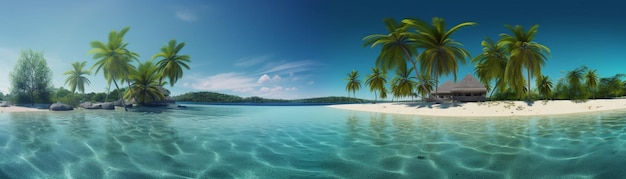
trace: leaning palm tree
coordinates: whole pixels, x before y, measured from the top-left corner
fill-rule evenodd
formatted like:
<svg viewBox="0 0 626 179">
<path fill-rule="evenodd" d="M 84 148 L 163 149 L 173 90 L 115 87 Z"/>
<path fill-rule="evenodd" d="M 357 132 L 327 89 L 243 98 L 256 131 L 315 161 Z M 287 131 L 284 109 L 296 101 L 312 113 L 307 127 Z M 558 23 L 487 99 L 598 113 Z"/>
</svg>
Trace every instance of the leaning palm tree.
<svg viewBox="0 0 626 179">
<path fill-rule="evenodd" d="M 419 76 L 419 72 L 417 66 L 417 47 L 415 41 L 416 38 L 414 33 L 407 32 L 409 27 L 404 22 L 397 23 L 392 17 L 384 19 L 385 26 L 389 33 L 387 34 L 375 34 L 369 35 L 363 38 L 364 46 L 376 47 L 381 44 L 382 48 L 376 60 L 376 66 L 381 68 L 385 74 L 389 70 L 407 70 L 407 63 L 411 63 L 419 83 L 424 82 Z"/>
<path fill-rule="evenodd" d="M 550 80 L 548 76 L 541 75 L 543 76 L 538 76 L 537 79 L 536 83 L 538 91 L 543 97 L 545 99 L 549 99 L 550 96 L 552 92 L 553 82 L 552 84 L 551 78 Z"/>
<path fill-rule="evenodd" d="M 506 49 L 502 44 L 496 43 L 489 38 L 487 38 L 481 42 L 481 46 L 483 46 L 483 52 L 471 60 L 472 63 L 476 63 L 475 69 L 475 73 L 482 83 L 487 87 L 491 87 L 490 82 L 495 79 L 495 85 L 493 89 L 487 88 L 492 91 L 490 95 L 491 97 L 496 90 L 502 94 L 507 88 L 506 83 L 503 77 L 505 76 L 505 70 L 508 62 L 508 58 L 506 54 Z"/>
<path fill-rule="evenodd" d="M 136 53 L 131 52 L 126 49 L 127 43 L 122 40 L 125 34 L 130 29 L 127 27 L 118 32 L 114 30 L 109 33 L 108 40 L 106 44 L 99 41 L 92 41 L 90 44 L 92 48 L 88 53 L 93 54 L 93 58 L 98 61 L 91 67 L 96 69 L 96 74 L 101 70 L 103 71 L 104 75 L 108 82 L 112 81 L 118 91 L 121 91 L 117 82 L 119 80 L 123 81 L 127 80 L 129 74 L 135 67 L 130 62 L 136 57 Z M 127 108 L 121 93 L 118 93 L 125 110 L 127 111 Z"/>
<path fill-rule="evenodd" d="M 367 76 L 366 83 L 369 87 L 370 88 L 370 92 L 374 92 L 375 94 L 375 103 L 377 102 L 378 94 L 375 92 L 378 91 L 382 92 L 382 91 L 384 88 L 384 86 L 387 81 L 384 75 L 379 68 L 371 68 L 372 73 Z"/>
<path fill-rule="evenodd" d="M 446 28 L 444 19 L 436 17 L 432 19 L 432 25 L 418 19 L 404 19 L 402 22 L 407 24 L 410 27 L 416 28 L 415 42 L 417 47 L 425 50 L 419 55 L 420 65 L 421 68 L 425 73 L 433 76 L 435 81 L 435 98 L 437 98 L 437 92 L 438 78 L 442 75 L 446 75 L 453 74 L 454 80 L 456 81 L 459 61 L 462 65 L 466 63 L 465 59 L 470 57 L 469 53 L 466 49 L 462 48 L 462 43 L 458 42 L 451 38 L 451 35 L 458 30 L 463 27 L 477 25 L 473 22 L 466 22 L 456 25 L 449 29 Z"/>
<path fill-rule="evenodd" d="M 595 100 L 595 94 L 597 90 L 598 76 L 596 72 L 598 71 L 596 70 L 589 70 L 585 75 L 585 81 L 587 88 L 588 88 L 593 91 L 593 97 Z"/>
<path fill-rule="evenodd" d="M 524 86 L 522 81 L 523 81 L 522 69 L 525 68 L 527 73 L 527 77 L 528 89 L 531 89 L 530 83 L 533 76 L 542 76 L 541 67 L 545 65 L 545 62 L 550 55 L 550 49 L 545 45 L 535 42 L 534 38 L 537 32 L 539 26 L 537 25 L 532 26 L 528 31 L 524 31 L 523 27 L 519 25 L 514 26 L 506 25 L 504 26 L 511 31 L 512 35 L 504 33 L 499 35 L 501 38 L 498 44 L 504 46 L 510 55 L 508 63 L 505 72 L 505 78 L 508 84 L 518 93 L 523 91 Z M 527 100 L 530 100 L 530 90 L 527 90 Z"/>
<path fill-rule="evenodd" d="M 159 79 L 159 84 L 162 84 L 163 78 L 167 77 L 169 79 L 169 83 L 172 87 L 178 79 L 182 78 L 183 74 L 183 68 L 188 70 L 191 68 L 186 64 L 190 62 L 190 55 L 179 55 L 180 50 L 185 46 L 184 42 L 177 44 L 176 40 L 172 39 L 167 45 L 161 48 L 161 52 L 156 54 L 151 58 L 154 59 L 161 58 L 161 60 L 157 62 L 158 69 L 161 77 Z"/>
<path fill-rule="evenodd" d="M 84 62 L 78 62 L 72 63 L 73 69 L 68 71 L 64 72 L 64 75 L 69 75 L 66 80 L 65 83 L 70 85 L 70 92 L 71 90 L 74 94 L 77 88 L 81 93 L 84 93 L 84 88 L 85 82 L 88 86 L 90 83 L 89 79 L 82 75 L 90 75 L 92 71 L 88 70 L 84 70 L 85 64 L 86 66 L 86 61 L 82 61 Z"/>
<path fill-rule="evenodd" d="M 137 103 L 141 105 L 147 105 L 152 104 L 156 101 L 164 101 L 166 98 L 160 90 L 159 88 L 160 86 L 158 81 L 160 77 L 157 73 L 159 69 L 151 61 L 147 61 L 144 63 L 139 65 L 136 71 L 133 71 L 129 77 L 130 81 L 132 81 L 132 84 L 129 90 L 126 91 L 124 95 L 127 98 L 135 98 Z"/>
<path fill-rule="evenodd" d="M 354 70 L 352 72 L 347 74 L 348 77 L 346 79 L 348 82 L 346 86 L 346 89 L 348 92 L 352 91 L 353 93 L 354 98 L 356 98 L 355 93 L 357 91 L 361 88 L 361 81 L 357 78 L 359 78 L 358 71 Z"/>
</svg>

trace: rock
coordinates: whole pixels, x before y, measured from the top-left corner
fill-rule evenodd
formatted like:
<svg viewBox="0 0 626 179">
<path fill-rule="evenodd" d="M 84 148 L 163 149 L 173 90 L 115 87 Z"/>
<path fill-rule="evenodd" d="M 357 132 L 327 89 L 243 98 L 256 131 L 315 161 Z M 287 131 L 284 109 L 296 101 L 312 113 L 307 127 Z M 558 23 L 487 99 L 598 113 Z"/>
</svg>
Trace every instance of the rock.
<svg viewBox="0 0 626 179">
<path fill-rule="evenodd" d="M 61 103 L 55 103 L 51 105 L 50 105 L 49 109 L 53 111 L 62 111 L 73 110 L 73 107 L 69 105 Z"/>
<path fill-rule="evenodd" d="M 9 107 L 10 105 L 8 102 L 4 101 L 0 103 L 0 107 Z"/>
<path fill-rule="evenodd" d="M 90 108 L 94 105 L 90 102 L 83 102 L 85 103 L 81 103 L 79 106 L 86 109 L 92 109 Z"/>
<path fill-rule="evenodd" d="M 114 110 L 115 108 L 114 104 L 110 102 L 106 102 L 101 104 L 101 109 L 110 110 Z"/>
</svg>

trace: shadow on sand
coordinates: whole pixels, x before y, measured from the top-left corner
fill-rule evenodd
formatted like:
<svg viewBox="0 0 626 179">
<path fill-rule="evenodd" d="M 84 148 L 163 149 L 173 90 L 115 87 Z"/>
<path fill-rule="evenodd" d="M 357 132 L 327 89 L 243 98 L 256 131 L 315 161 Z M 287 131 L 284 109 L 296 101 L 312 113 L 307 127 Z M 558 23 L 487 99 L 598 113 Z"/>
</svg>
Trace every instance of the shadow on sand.
<svg viewBox="0 0 626 179">
<path fill-rule="evenodd" d="M 431 108 L 429 109 L 436 108 L 445 109 L 453 107 L 462 107 L 464 103 L 455 102 L 449 103 L 443 103 L 425 102 L 417 102 L 413 103 L 409 103 L 403 104 L 409 107 L 424 108 Z"/>
</svg>

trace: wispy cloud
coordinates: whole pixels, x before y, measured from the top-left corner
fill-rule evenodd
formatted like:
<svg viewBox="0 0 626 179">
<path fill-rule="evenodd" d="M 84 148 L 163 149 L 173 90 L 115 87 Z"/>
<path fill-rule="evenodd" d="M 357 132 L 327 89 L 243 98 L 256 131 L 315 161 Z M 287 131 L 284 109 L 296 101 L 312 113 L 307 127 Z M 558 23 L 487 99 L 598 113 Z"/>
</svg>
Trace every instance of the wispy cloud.
<svg viewBox="0 0 626 179">
<path fill-rule="evenodd" d="M 175 13 L 176 17 L 181 20 L 188 22 L 193 22 L 197 20 L 198 20 L 198 18 L 197 14 L 193 11 L 186 9 L 184 10 L 177 10 Z"/>
<path fill-rule="evenodd" d="M 271 73 L 290 74 L 308 71 L 312 70 L 315 67 L 320 66 L 320 64 L 314 61 L 306 60 L 302 60 L 300 61 L 294 61 L 282 63 L 276 63 L 267 65 L 266 69 L 261 72 L 262 73 Z"/>
<path fill-rule="evenodd" d="M 269 55 L 264 55 L 255 57 L 247 58 L 243 58 L 237 61 L 234 65 L 238 67 L 248 67 L 257 65 L 266 61 L 269 59 Z"/>
<path fill-rule="evenodd" d="M 228 72 L 230 73 L 223 73 L 211 76 L 204 78 L 200 78 L 195 81 L 197 82 L 192 83 L 191 87 L 198 90 L 210 90 L 219 91 L 224 90 L 243 91 L 250 88 L 260 86 L 256 82 L 256 78 L 252 77 L 246 76 L 242 73 Z"/>
</svg>

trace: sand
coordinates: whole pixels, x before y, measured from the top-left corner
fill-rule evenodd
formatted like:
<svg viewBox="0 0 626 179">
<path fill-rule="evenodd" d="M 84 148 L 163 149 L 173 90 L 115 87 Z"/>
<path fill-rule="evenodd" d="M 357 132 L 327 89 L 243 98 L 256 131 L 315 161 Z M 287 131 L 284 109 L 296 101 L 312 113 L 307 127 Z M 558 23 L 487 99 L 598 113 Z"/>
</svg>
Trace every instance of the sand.
<svg viewBox="0 0 626 179">
<path fill-rule="evenodd" d="M 333 108 L 352 110 L 373 112 L 416 115 L 433 116 L 462 117 L 492 117 L 515 116 L 559 115 L 564 114 L 584 113 L 611 110 L 626 110 L 626 99 L 600 99 L 598 100 L 577 101 L 565 100 L 535 101 L 530 103 L 523 101 L 501 101 L 479 102 L 455 103 L 445 103 L 441 104 L 416 102 L 394 103 L 362 104 L 353 104 L 333 105 L 329 106 Z"/>
<path fill-rule="evenodd" d="M 15 106 L 10 106 L 8 107 L 0 107 L 0 113 L 11 112 L 35 112 L 46 111 L 50 111 L 46 109 L 40 109 L 27 107 Z"/>
</svg>

